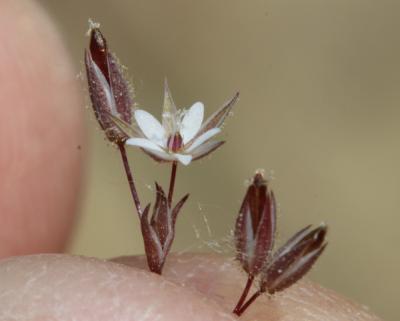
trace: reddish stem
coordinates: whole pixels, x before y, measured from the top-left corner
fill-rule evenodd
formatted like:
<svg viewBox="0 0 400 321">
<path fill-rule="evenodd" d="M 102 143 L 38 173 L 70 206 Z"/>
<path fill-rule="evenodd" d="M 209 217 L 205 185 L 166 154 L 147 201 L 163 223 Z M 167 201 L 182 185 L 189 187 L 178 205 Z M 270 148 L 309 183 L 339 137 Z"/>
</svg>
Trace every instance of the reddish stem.
<svg viewBox="0 0 400 321">
<path fill-rule="evenodd" d="M 259 289 L 258 291 L 254 293 L 246 303 L 236 312 L 234 313 L 237 314 L 239 316 L 241 316 L 248 307 L 260 296 L 262 292 Z"/>
<path fill-rule="evenodd" d="M 234 314 L 241 315 L 239 314 L 238 314 L 248 294 L 252 284 L 254 280 L 254 276 L 250 275 L 249 274 L 246 285 L 240 298 L 236 306 L 233 311 Z"/>
<path fill-rule="evenodd" d="M 169 189 L 168 198 L 168 205 L 170 209 L 172 204 L 173 195 L 175 184 L 177 167 L 177 163 L 175 160 L 172 164 L 172 168 L 171 172 Z"/>
<path fill-rule="evenodd" d="M 132 173 L 129 164 L 128 159 L 126 153 L 125 147 L 123 143 L 118 143 L 118 147 L 120 151 L 126 174 L 133 200 L 135 204 L 139 217 L 142 215 L 142 211 L 140 202 L 138 194 L 135 185 Z"/>
</svg>

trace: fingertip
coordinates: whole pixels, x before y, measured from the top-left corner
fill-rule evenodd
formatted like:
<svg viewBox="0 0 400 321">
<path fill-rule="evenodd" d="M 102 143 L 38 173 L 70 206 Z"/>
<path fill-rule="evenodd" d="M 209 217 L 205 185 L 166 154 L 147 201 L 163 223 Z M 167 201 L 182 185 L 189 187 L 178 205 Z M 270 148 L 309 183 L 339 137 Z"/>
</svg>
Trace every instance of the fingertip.
<svg viewBox="0 0 400 321">
<path fill-rule="evenodd" d="M 220 308 L 213 302 L 208 300 L 189 289 L 185 289 L 153 273 L 119 264 L 92 258 L 48 254 L 12 258 L 0 261 L 0 320 L 16 320 L 33 321 L 45 316 L 50 320 L 118 321 L 143 321 L 148 320 L 171 321 L 232 321 L 237 320 L 234 316 Z"/>
<path fill-rule="evenodd" d="M 0 2 L 0 38 L 2 42 L 0 49 L 0 150 L 0 218 L 2 222 L 0 229 L 0 237 L 2 244 L 0 248 L 0 257 L 4 256 L 40 252 L 53 252 L 62 250 L 70 232 L 76 210 L 82 171 L 82 154 L 81 147 L 84 143 L 84 136 L 82 110 L 82 96 L 77 85 L 76 72 L 73 68 L 59 32 L 45 12 L 33 1 L 21 1 L 5 0 Z"/>
</svg>

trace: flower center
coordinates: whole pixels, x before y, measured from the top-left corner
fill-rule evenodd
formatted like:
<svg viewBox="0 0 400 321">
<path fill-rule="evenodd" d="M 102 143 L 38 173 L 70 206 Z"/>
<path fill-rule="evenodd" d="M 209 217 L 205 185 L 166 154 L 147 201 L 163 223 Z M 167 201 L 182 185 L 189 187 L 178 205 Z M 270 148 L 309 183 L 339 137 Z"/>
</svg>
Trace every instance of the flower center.
<svg viewBox="0 0 400 321">
<path fill-rule="evenodd" d="M 167 145 L 169 150 L 173 152 L 176 152 L 180 150 L 182 146 L 183 141 L 182 136 L 178 133 L 174 133 L 176 134 L 171 135 L 168 139 Z"/>
</svg>

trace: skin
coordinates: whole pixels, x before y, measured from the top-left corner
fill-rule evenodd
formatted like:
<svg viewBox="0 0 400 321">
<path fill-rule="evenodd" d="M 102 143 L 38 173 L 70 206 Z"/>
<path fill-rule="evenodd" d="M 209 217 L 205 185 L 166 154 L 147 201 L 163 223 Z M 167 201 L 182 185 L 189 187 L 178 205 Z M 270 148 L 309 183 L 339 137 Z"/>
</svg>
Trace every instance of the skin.
<svg viewBox="0 0 400 321">
<path fill-rule="evenodd" d="M 0 159 L 0 211 L 1 215 L 0 236 L 0 257 L 41 252 L 54 252 L 61 251 L 70 232 L 76 210 L 78 193 L 82 171 L 82 156 L 78 146 L 83 143 L 82 104 L 81 94 L 77 87 L 76 72 L 72 68 L 60 38 L 53 25 L 46 15 L 33 3 L 26 1 L 0 0 L 0 7 L 0 114 L 0 144 L 1 148 Z"/>
<path fill-rule="evenodd" d="M 185 320 L 237 320 L 230 312 L 244 285 L 245 276 L 231 259 L 212 255 L 186 254 L 170 255 L 163 277 L 147 272 L 144 257 L 119 258 L 111 261 L 57 254 L 22 255 L 31 253 L 56 252 L 62 250 L 70 232 L 77 207 L 82 166 L 82 157 L 78 146 L 85 141 L 82 120 L 82 91 L 77 89 L 76 73 L 71 66 L 57 30 L 49 19 L 35 3 L 27 1 L 0 0 L 0 100 L 2 107 L 0 111 L 0 143 L 1 147 L 0 164 L 1 179 L 0 184 L 0 257 L 4 258 L 0 263 L 0 320 L 46 321 L 51 320 L 121 321 L 146 320 L 174 321 Z M 358 305 L 329 290 L 307 281 L 303 281 L 283 293 L 270 298 L 263 296 L 243 315 L 242 320 L 347 321 L 376 321 L 380 319 Z"/>
</svg>

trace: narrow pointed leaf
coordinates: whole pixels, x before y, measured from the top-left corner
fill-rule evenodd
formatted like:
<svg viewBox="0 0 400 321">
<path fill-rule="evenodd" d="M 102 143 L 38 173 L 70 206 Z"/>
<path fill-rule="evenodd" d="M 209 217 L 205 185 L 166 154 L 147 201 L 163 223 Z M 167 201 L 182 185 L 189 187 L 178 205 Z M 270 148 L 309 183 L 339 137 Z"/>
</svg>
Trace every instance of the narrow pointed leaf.
<svg viewBox="0 0 400 321">
<path fill-rule="evenodd" d="M 164 259 L 165 257 L 166 258 L 171 248 L 175 235 L 175 224 L 177 216 L 180 210 L 188 198 L 189 194 L 187 194 L 178 202 L 172 211 L 170 219 L 172 223 L 168 234 L 163 245 L 163 251 Z M 164 260 L 163 264 L 165 263 L 165 258 Z"/>
<path fill-rule="evenodd" d="M 153 215 L 151 223 L 156 233 L 161 244 L 161 247 L 164 248 L 166 239 L 167 239 L 169 233 L 171 233 L 172 228 L 172 224 L 168 206 L 167 198 L 162 188 L 156 183 L 157 197 L 158 201 L 157 208 L 155 205 Z"/>
<path fill-rule="evenodd" d="M 187 200 L 189 196 L 189 194 L 187 194 L 177 203 L 172 211 L 172 219 L 173 229 L 175 226 L 176 220 L 179 213 L 181 209 Z"/>
<path fill-rule="evenodd" d="M 155 183 L 156 191 L 156 199 L 155 203 L 153 207 L 153 211 L 150 222 L 151 226 L 155 229 L 156 221 L 158 217 L 158 210 L 160 206 L 162 196 L 161 189 L 161 188 L 156 181 Z"/>
</svg>

